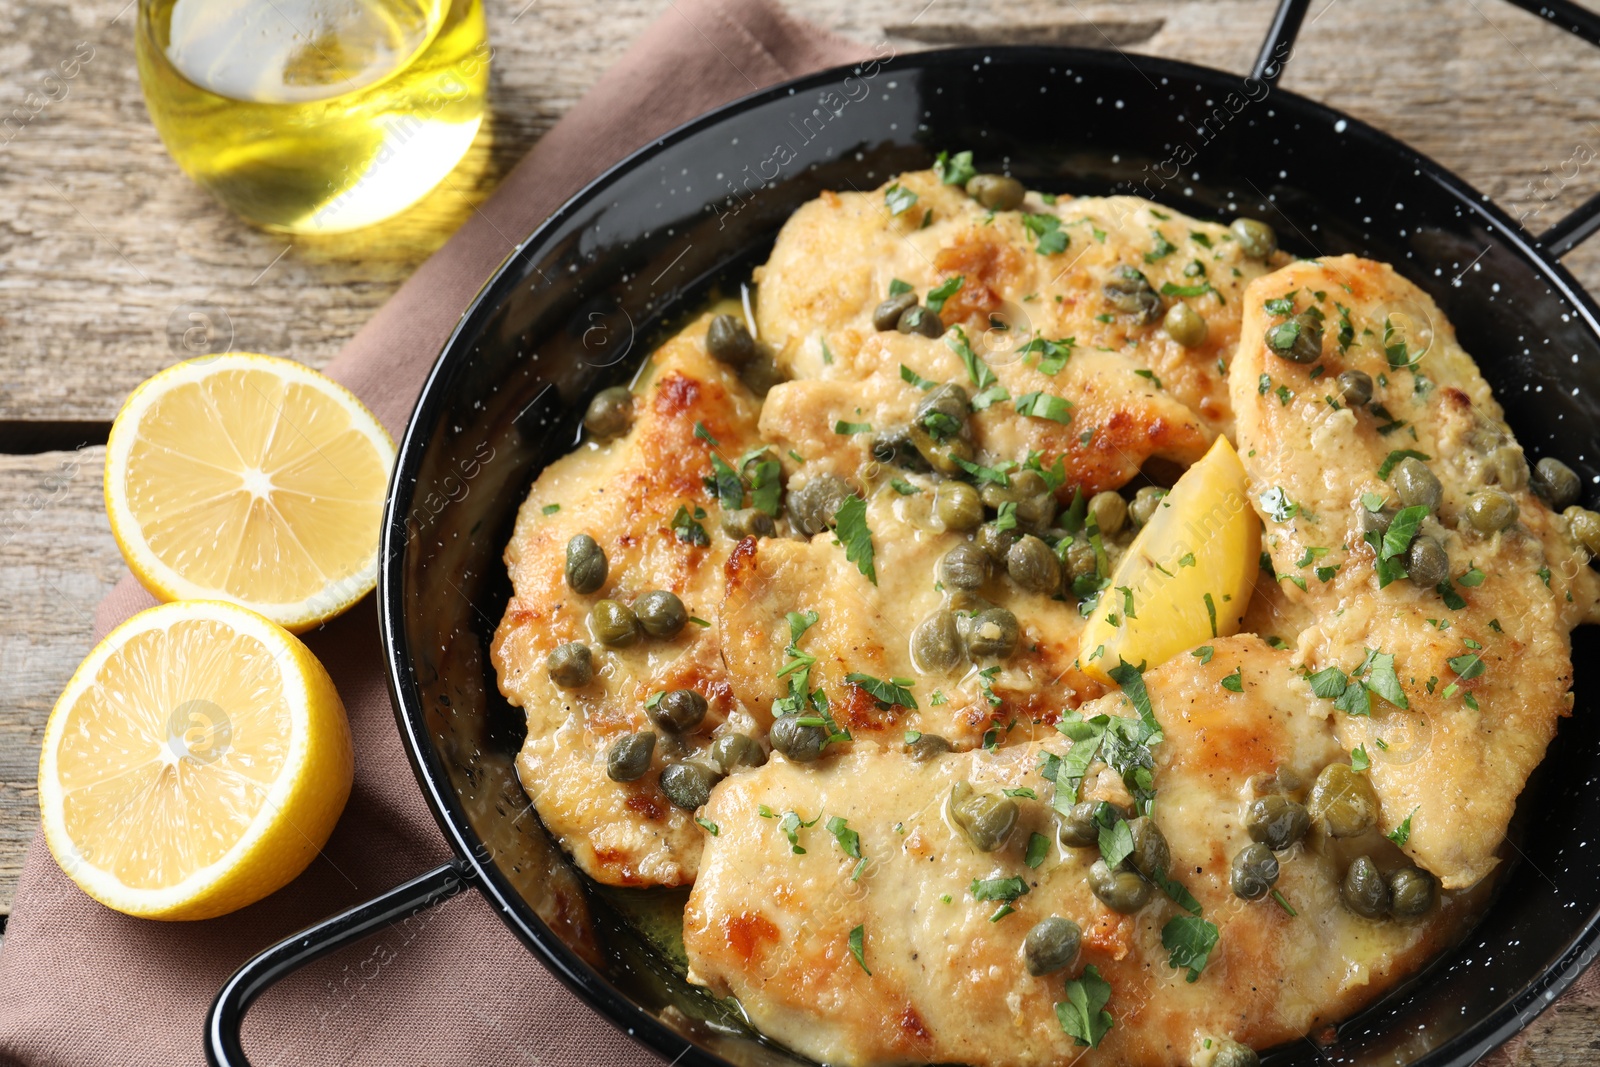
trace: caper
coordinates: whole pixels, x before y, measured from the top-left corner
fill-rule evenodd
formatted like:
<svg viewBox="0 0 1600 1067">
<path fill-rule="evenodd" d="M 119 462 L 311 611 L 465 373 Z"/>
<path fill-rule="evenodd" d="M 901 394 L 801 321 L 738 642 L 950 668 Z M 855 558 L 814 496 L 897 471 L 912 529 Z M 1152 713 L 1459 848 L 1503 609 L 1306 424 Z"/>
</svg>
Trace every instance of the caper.
<svg viewBox="0 0 1600 1067">
<path fill-rule="evenodd" d="M 588 594 L 597 591 L 605 584 L 608 573 L 608 562 L 604 552 L 594 538 L 587 534 L 581 533 L 573 536 L 567 543 L 565 573 L 567 584 L 578 594 Z"/>
<path fill-rule="evenodd" d="M 1396 466 L 1391 475 L 1391 483 L 1402 504 L 1406 506 L 1425 506 L 1431 511 L 1437 511 L 1442 500 L 1442 486 L 1438 478 L 1424 462 L 1414 457 L 1406 457 Z"/>
<path fill-rule="evenodd" d="M 1092 545 L 1085 539 L 1074 539 L 1068 547 L 1066 554 L 1066 570 L 1068 581 L 1097 575 L 1098 561 Z"/>
<path fill-rule="evenodd" d="M 588 685 L 593 679 L 593 665 L 591 652 L 588 646 L 580 642 L 569 642 L 556 647 L 547 656 L 547 668 L 552 681 L 561 688 L 572 689 Z"/>
<path fill-rule="evenodd" d="M 1398 918 L 1414 918 L 1422 916 L 1432 909 L 1438 898 L 1438 882 L 1430 873 L 1414 867 L 1405 867 L 1391 875 L 1388 884 L 1391 914 Z"/>
<path fill-rule="evenodd" d="M 1279 357 L 1298 364 L 1308 364 L 1316 362 L 1321 356 L 1324 335 L 1321 320 L 1307 312 L 1303 312 L 1269 329 L 1266 336 L 1268 347 Z"/>
<path fill-rule="evenodd" d="M 1540 459 L 1536 465 L 1532 481 L 1534 491 L 1544 499 L 1553 510 L 1562 510 L 1576 503 L 1581 493 L 1581 482 L 1578 476 L 1568 465 L 1553 457 L 1545 457 Z"/>
<path fill-rule="evenodd" d="M 1091 801 L 1083 801 L 1074 805 L 1066 812 L 1058 816 L 1057 835 L 1062 846 L 1077 848 L 1098 847 L 1100 825 L 1096 818 L 1097 803 Z"/>
<path fill-rule="evenodd" d="M 1418 535 L 1407 549 L 1406 564 L 1408 574 L 1412 582 L 1424 588 L 1434 588 L 1449 575 L 1449 557 L 1443 546 L 1434 536 Z"/>
<path fill-rule="evenodd" d="M 646 633 L 655 637 L 670 638 L 679 633 L 687 621 L 688 614 L 684 604 L 678 596 L 667 590 L 656 590 L 644 594 L 635 601 L 633 608 L 639 624 Z"/>
<path fill-rule="evenodd" d="M 1215 1054 L 1210 1067 L 1259 1067 L 1260 1061 L 1258 1054 L 1249 1047 L 1227 1039 L 1218 1040 Z"/>
<path fill-rule="evenodd" d="M 1341 397 L 1347 406 L 1354 407 L 1365 405 L 1371 401 L 1374 383 L 1370 375 L 1362 371 L 1353 369 L 1342 372 L 1336 379 L 1341 391 Z"/>
<path fill-rule="evenodd" d="M 720 314 L 713 318 L 709 326 L 706 337 L 706 349 L 712 357 L 724 363 L 737 367 L 747 363 L 757 354 L 754 340 L 745 324 L 732 314 Z"/>
<path fill-rule="evenodd" d="M 721 522 L 722 530 L 730 537 L 739 540 L 747 537 L 763 538 L 773 536 L 776 528 L 772 517 L 753 507 L 721 512 Z"/>
<path fill-rule="evenodd" d="M 1103 294 L 1111 306 L 1129 317 L 1134 325 L 1147 325 L 1155 321 L 1161 315 L 1162 303 L 1161 298 L 1153 289 L 1147 277 L 1140 271 L 1128 265 L 1120 265 L 1113 271 L 1110 279 L 1103 286 Z"/>
<path fill-rule="evenodd" d="M 1509 491 L 1517 491 L 1527 486 L 1529 475 L 1526 460 L 1521 448 L 1512 442 L 1492 448 L 1485 456 L 1483 472 L 1486 482 L 1497 485 Z"/>
<path fill-rule="evenodd" d="M 979 792 L 963 779 L 953 785 L 949 803 L 950 817 L 980 852 L 993 852 L 1003 846 L 1018 818 L 1018 807 L 1012 799 L 998 794 Z"/>
<path fill-rule="evenodd" d="M 1003 567 L 1007 564 L 1009 549 L 1022 536 L 1014 529 L 1002 529 L 994 522 L 982 524 L 978 529 L 975 543 L 999 566 Z"/>
<path fill-rule="evenodd" d="M 688 811 L 694 811 L 708 802 L 711 789 L 719 779 L 718 773 L 710 767 L 697 762 L 686 761 L 669 765 L 661 772 L 660 783 L 662 790 L 675 806 Z"/>
<path fill-rule="evenodd" d="M 1039 593 L 1054 594 L 1061 587 L 1061 566 L 1052 549 L 1042 539 L 1030 534 L 1022 537 L 1011 546 L 1007 554 L 1007 571 L 1012 580 L 1023 589 Z"/>
<path fill-rule="evenodd" d="M 1376 533 L 1381 537 L 1388 529 L 1396 514 L 1395 509 L 1388 507 L 1383 507 L 1377 512 L 1371 511 L 1362 503 L 1357 509 L 1357 535 L 1363 538 L 1370 533 Z"/>
<path fill-rule="evenodd" d="M 769 732 L 769 741 L 773 749 L 795 762 L 810 762 L 819 758 L 828 743 L 829 731 L 823 726 L 801 724 L 799 715 L 784 715 L 775 720 Z"/>
<path fill-rule="evenodd" d="M 1488 419 L 1480 418 L 1468 435 L 1468 441 L 1471 447 L 1480 452 L 1486 453 L 1508 441 L 1508 431 L 1498 424 Z"/>
<path fill-rule="evenodd" d="M 1089 886 L 1096 897 L 1109 908 L 1121 914 L 1134 914 L 1148 903 L 1153 893 L 1151 884 L 1134 871 L 1123 869 L 1112 870 L 1102 858 L 1092 864 L 1088 876 Z"/>
<path fill-rule="evenodd" d="M 1186 348 L 1197 347 L 1205 341 L 1208 333 L 1208 326 L 1206 320 L 1188 304 L 1176 301 L 1168 310 L 1163 321 L 1163 328 L 1171 339 Z"/>
<path fill-rule="evenodd" d="M 917 626 L 911 636 L 911 653 L 918 670 L 927 673 L 950 671 L 962 660 L 962 645 L 955 614 L 949 611 L 939 610 L 932 613 Z"/>
<path fill-rule="evenodd" d="M 1575 540 L 1593 556 L 1600 555 L 1600 514 L 1575 505 L 1564 509 L 1563 515 Z"/>
<path fill-rule="evenodd" d="M 871 447 L 872 457 L 880 463 L 889 464 L 911 471 L 922 472 L 929 469 L 929 465 L 918 450 L 909 426 L 902 425 L 887 429 L 875 435 Z"/>
<path fill-rule="evenodd" d="M 737 766 L 761 766 L 765 761 L 765 755 L 760 746 L 754 739 L 743 733 L 732 732 L 725 734 L 714 741 L 708 751 L 709 758 L 726 774 L 731 773 Z"/>
<path fill-rule="evenodd" d="M 963 619 L 962 631 L 967 649 L 972 656 L 979 658 L 1005 658 L 1010 656 L 1016 648 L 1019 636 L 1019 626 L 1015 614 L 1003 608 L 993 607 Z"/>
<path fill-rule="evenodd" d="M 1358 915 L 1372 920 L 1385 916 L 1390 904 L 1390 890 L 1379 870 L 1369 857 L 1363 856 L 1353 862 L 1347 870 L 1341 885 L 1341 896 L 1346 906 Z"/>
<path fill-rule="evenodd" d="M 913 760 L 920 762 L 925 762 L 952 750 L 952 745 L 947 739 L 939 735 L 930 733 L 919 733 L 915 740 L 906 742 L 906 747 Z"/>
<path fill-rule="evenodd" d="M 1310 817 L 1306 807 L 1284 796 L 1274 794 L 1257 798 L 1250 804 L 1246 814 L 1245 826 L 1252 840 L 1276 851 L 1288 849 L 1309 831 Z"/>
<path fill-rule="evenodd" d="M 1039 529 L 1047 526 L 1055 516 L 1057 504 L 1054 495 L 1040 473 L 1030 468 L 1011 474 L 1007 486 L 985 485 L 981 493 L 984 505 L 997 511 L 1005 504 L 1012 504 L 1018 525 L 1026 529 Z"/>
<path fill-rule="evenodd" d="M 595 603 L 590 615 L 590 626 L 595 639 L 608 646 L 619 648 L 632 646 L 640 636 L 639 622 L 634 612 L 617 600 L 606 599 Z"/>
<path fill-rule="evenodd" d="M 1506 530 L 1517 521 L 1519 510 L 1515 500 L 1507 493 L 1499 489 L 1487 488 L 1479 491 L 1469 498 L 1466 509 L 1468 519 L 1475 530 L 1486 536 Z"/>
<path fill-rule="evenodd" d="M 1147 524 L 1156 512 L 1168 490 L 1154 486 L 1144 486 L 1136 492 L 1133 500 L 1128 506 L 1128 515 L 1137 529 Z"/>
<path fill-rule="evenodd" d="M 1331 763 L 1320 772 L 1309 794 L 1308 806 L 1312 815 L 1323 820 L 1330 835 L 1337 837 L 1353 837 L 1369 831 L 1377 824 L 1379 804 L 1377 796 L 1368 778 L 1345 763 Z"/>
<path fill-rule="evenodd" d="M 1169 845 L 1163 833 L 1150 817 L 1139 816 L 1128 823 L 1134 846 L 1133 850 L 1124 862 L 1148 878 L 1170 869 L 1171 857 Z"/>
<path fill-rule="evenodd" d="M 873 325 L 880 332 L 895 330 L 902 315 L 909 309 L 916 306 L 919 301 L 915 292 L 906 291 L 887 298 L 876 307 L 872 316 Z"/>
<path fill-rule="evenodd" d="M 848 485 L 836 476 L 829 474 L 819 474 L 798 490 L 789 493 L 786 503 L 790 518 L 797 530 L 807 537 L 814 536 L 829 528 L 839 508 L 852 494 Z"/>
<path fill-rule="evenodd" d="M 947 475 L 959 475 L 964 472 L 958 461 L 972 462 L 974 455 L 973 447 L 965 437 L 957 436 L 939 440 L 919 424 L 913 424 L 909 430 L 912 443 L 925 462 L 935 470 Z"/>
<path fill-rule="evenodd" d="M 607 774 L 613 781 L 630 782 L 639 779 L 649 770 L 656 742 L 656 735 L 649 731 L 626 735 L 612 744 L 607 753 Z"/>
<path fill-rule="evenodd" d="M 944 333 L 945 327 L 938 313 L 922 306 L 918 305 L 906 309 L 901 315 L 895 328 L 902 334 L 916 334 L 930 338 L 938 338 Z"/>
<path fill-rule="evenodd" d="M 988 554 L 972 542 L 962 542 L 951 548 L 940 560 L 938 566 L 938 580 L 946 589 L 975 590 L 981 588 L 989 575 L 991 564 Z"/>
<path fill-rule="evenodd" d="M 693 730 L 703 721 L 708 709 L 708 703 L 701 694 L 691 689 L 676 689 L 663 694 L 654 706 L 647 709 L 650 719 L 661 729 L 671 734 L 680 734 Z"/>
<path fill-rule="evenodd" d="M 969 530 L 981 524 L 985 515 L 979 491 L 967 483 L 951 480 L 939 482 L 935 489 L 933 505 L 934 515 L 944 529 L 954 531 Z"/>
<path fill-rule="evenodd" d="M 787 380 L 788 376 L 778 365 L 772 354 L 764 349 L 760 349 L 753 358 L 738 370 L 738 376 L 744 385 L 759 397 L 763 397 L 775 386 Z"/>
<path fill-rule="evenodd" d="M 960 433 L 971 410 L 967 391 L 959 385 L 943 384 L 928 395 L 919 403 L 914 420 L 939 441 Z"/>
<path fill-rule="evenodd" d="M 1026 969 L 1031 976 L 1040 977 L 1059 971 L 1071 965 L 1077 957 L 1081 946 L 1081 930 L 1075 922 L 1058 916 L 1051 916 L 1034 925 L 1024 939 L 1023 950 Z"/>
<path fill-rule="evenodd" d="M 611 438 L 627 432 L 633 423 L 633 393 L 625 386 L 614 386 L 601 391 L 590 401 L 584 417 L 584 427 L 592 435 L 598 438 Z"/>
<path fill-rule="evenodd" d="M 970 178 L 965 187 L 967 194 L 988 209 L 996 211 L 1012 211 L 1021 206 L 1025 195 L 1025 190 L 1021 182 L 1008 176 L 985 174 L 980 174 Z"/>
<path fill-rule="evenodd" d="M 1266 894 L 1279 877 L 1279 864 L 1271 849 L 1263 843 L 1253 843 L 1244 847 L 1234 856 L 1230 868 L 1230 885 L 1235 895 L 1246 900 L 1257 900 Z"/>
<path fill-rule="evenodd" d="M 1273 227 L 1266 223 L 1252 218 L 1241 217 L 1234 220 L 1229 228 L 1245 257 L 1265 261 L 1277 248 L 1277 237 Z"/>
<path fill-rule="evenodd" d="M 1128 505 L 1121 495 L 1113 491 L 1102 491 L 1091 497 L 1087 505 L 1088 514 L 1092 515 L 1101 534 L 1105 536 L 1113 536 L 1122 530 L 1128 518 Z"/>
</svg>

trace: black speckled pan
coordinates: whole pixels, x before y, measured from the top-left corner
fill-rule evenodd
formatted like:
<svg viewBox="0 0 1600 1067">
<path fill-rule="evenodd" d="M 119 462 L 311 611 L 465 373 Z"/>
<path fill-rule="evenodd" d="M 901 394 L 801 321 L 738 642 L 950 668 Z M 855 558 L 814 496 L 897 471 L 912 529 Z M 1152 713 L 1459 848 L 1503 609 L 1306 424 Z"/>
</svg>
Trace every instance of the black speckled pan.
<svg viewBox="0 0 1600 1067">
<path fill-rule="evenodd" d="M 632 375 L 656 339 L 711 293 L 748 277 L 793 209 L 827 189 L 872 188 L 899 170 L 927 167 L 939 149 L 974 149 L 981 170 L 1005 169 L 1035 188 L 1074 194 L 1138 193 L 1200 217 L 1258 216 L 1272 223 L 1288 248 L 1305 256 L 1354 252 L 1390 262 L 1434 296 L 1490 379 L 1530 457 L 1559 455 L 1581 473 L 1591 507 L 1600 492 L 1600 310 L 1556 260 L 1600 226 L 1600 196 L 1537 238 L 1449 171 L 1372 128 L 1275 86 L 1309 0 L 1285 0 L 1251 78 L 1162 59 L 1076 49 L 1004 48 L 932 52 L 813 75 L 754 95 L 692 122 L 611 169 L 532 233 L 481 292 L 442 353 L 403 440 L 387 511 L 379 599 L 396 712 L 421 788 L 458 856 L 451 863 L 265 951 L 229 980 L 207 1021 L 207 1053 L 212 1065 L 246 1065 L 237 1034 L 244 1010 L 260 991 L 291 969 L 466 888 L 485 894 L 526 947 L 604 1016 L 681 1067 L 773 1067 L 809 1063 L 749 1032 L 719 1003 L 683 983 L 667 921 L 651 936 L 653 914 L 671 915 L 683 895 L 605 892 L 575 875 L 527 810 L 510 763 L 524 735 L 520 715 L 500 698 L 486 649 L 510 591 L 501 556 L 518 505 L 541 468 L 573 447 L 588 397 Z M 1271 1052 L 1268 1064 L 1417 1064 L 1468 1067 L 1548 1005 L 1600 951 L 1600 691 L 1595 673 L 1600 633 L 1576 634 L 1577 705 L 1523 798 L 1523 858 L 1506 873 L 1498 901 L 1466 940 L 1413 981 L 1328 1034 Z M 1600 18 L 1562 0 L 1516 0 L 1553 23 L 1600 45 Z"/>
</svg>

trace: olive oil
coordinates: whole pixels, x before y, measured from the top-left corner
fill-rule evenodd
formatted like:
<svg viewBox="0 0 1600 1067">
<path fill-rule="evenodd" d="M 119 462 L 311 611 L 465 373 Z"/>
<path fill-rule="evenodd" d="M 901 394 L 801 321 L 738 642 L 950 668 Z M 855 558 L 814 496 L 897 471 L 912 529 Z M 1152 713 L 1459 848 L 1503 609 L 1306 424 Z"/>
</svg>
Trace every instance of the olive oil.
<svg viewBox="0 0 1600 1067">
<path fill-rule="evenodd" d="M 187 174 L 242 217 L 268 228 L 293 232 L 333 233 L 369 225 L 407 208 L 445 178 L 468 149 L 482 121 L 490 61 L 481 0 L 141 0 L 137 56 L 148 111 L 169 152 Z"/>
</svg>

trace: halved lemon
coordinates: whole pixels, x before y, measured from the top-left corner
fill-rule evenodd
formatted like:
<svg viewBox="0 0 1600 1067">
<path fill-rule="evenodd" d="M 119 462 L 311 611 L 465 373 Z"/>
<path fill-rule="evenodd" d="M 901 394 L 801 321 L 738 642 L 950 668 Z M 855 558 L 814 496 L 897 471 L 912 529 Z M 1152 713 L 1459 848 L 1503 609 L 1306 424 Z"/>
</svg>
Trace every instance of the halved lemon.
<svg viewBox="0 0 1600 1067">
<path fill-rule="evenodd" d="M 227 913 L 263 898 L 297 876 L 325 844 L 350 793 L 353 771 L 351 737 L 343 706 L 328 674 L 307 647 L 285 629 L 252 612 L 221 602 L 186 601 L 149 608 L 120 625 L 95 648 L 73 676 L 50 714 L 41 756 L 38 794 L 47 843 L 64 872 L 91 897 L 120 912 L 155 919 L 203 919 Z"/>
<path fill-rule="evenodd" d="M 382 508 L 396 448 L 386 431 L 354 395 L 330 379 L 290 360 L 242 352 L 182 363 L 161 372 L 137 387 L 119 414 L 108 439 L 104 494 L 112 531 L 132 574 L 160 600 L 218 599 L 245 606 L 296 632 L 303 632 L 346 610 L 375 586 Z"/>
<path fill-rule="evenodd" d="M 1209 639 L 1235 634 L 1249 602 L 1260 554 L 1260 522 L 1249 502 L 1246 475 L 1236 451 L 1226 438 L 1220 436 L 1204 457 L 1184 472 L 1124 554 L 1083 633 L 1078 662 L 1088 674 L 1109 682 L 1107 672 L 1121 661 L 1153 667 Z"/>
</svg>

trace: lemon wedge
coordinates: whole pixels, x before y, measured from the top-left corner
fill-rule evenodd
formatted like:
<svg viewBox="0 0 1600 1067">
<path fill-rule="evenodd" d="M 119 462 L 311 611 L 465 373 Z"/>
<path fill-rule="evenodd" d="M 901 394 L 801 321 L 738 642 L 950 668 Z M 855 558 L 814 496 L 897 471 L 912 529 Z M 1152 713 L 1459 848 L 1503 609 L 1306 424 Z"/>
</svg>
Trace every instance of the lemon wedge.
<svg viewBox="0 0 1600 1067">
<path fill-rule="evenodd" d="M 369 410 L 339 384 L 291 360 L 251 354 L 232 354 L 177 364 L 146 381 L 128 398 L 111 431 L 106 449 L 105 496 L 111 530 L 131 571 L 158 599 L 221 599 L 252 609 L 292 631 L 303 632 L 346 610 L 375 586 L 382 507 L 395 451 L 393 442 Z"/>
<path fill-rule="evenodd" d="M 1205 455 L 1182 475 L 1124 554 L 1083 633 L 1078 662 L 1089 675 L 1110 682 L 1107 671 L 1123 661 L 1152 668 L 1210 638 L 1235 634 L 1249 602 L 1260 554 L 1260 521 L 1248 502 L 1246 474 L 1235 450 L 1225 437 L 1219 437 Z"/>
<path fill-rule="evenodd" d="M 190 601 L 157 606 L 128 619 L 95 648 L 70 680 L 48 720 L 40 763 L 39 796 L 46 841 L 64 872 L 91 897 L 120 912 L 154 919 L 189 920 L 223 915 L 263 898 L 298 875 L 326 842 L 350 792 L 353 772 L 351 737 L 343 706 L 328 674 L 303 643 L 270 620 L 227 603 Z"/>
</svg>

